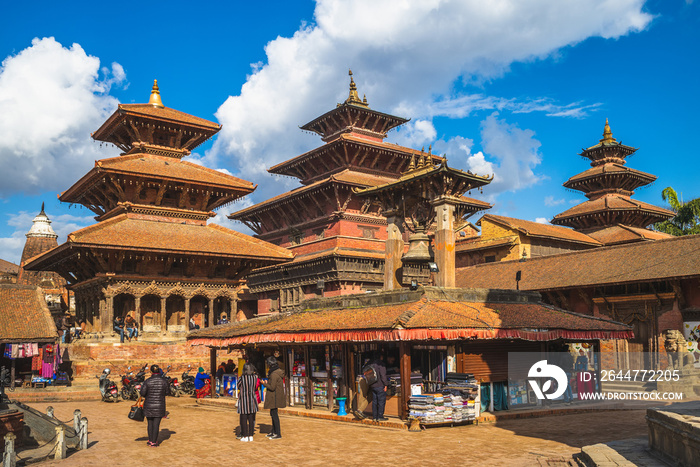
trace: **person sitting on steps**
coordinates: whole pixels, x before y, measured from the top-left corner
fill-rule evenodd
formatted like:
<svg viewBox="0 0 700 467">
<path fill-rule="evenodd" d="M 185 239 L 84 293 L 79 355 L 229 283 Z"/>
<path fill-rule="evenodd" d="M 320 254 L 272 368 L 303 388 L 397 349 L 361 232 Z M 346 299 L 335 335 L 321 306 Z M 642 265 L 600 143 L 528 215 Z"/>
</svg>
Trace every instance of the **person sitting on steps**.
<svg viewBox="0 0 700 467">
<path fill-rule="evenodd" d="M 128 333 L 128 338 L 130 342 L 132 338 L 138 341 L 138 325 L 136 321 L 133 316 L 133 311 L 130 311 L 127 315 L 125 321 L 125 328 Z"/>
</svg>

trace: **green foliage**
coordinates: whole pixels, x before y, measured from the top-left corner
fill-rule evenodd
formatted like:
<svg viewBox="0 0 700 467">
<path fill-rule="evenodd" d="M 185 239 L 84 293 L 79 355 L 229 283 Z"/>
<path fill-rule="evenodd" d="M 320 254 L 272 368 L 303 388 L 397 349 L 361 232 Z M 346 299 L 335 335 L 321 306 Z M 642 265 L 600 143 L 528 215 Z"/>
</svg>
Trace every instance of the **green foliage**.
<svg viewBox="0 0 700 467">
<path fill-rule="evenodd" d="M 668 202 L 670 207 L 676 214 L 676 216 L 666 221 L 660 222 L 653 225 L 655 230 L 677 236 L 700 234 L 700 197 L 684 203 L 678 196 L 675 190 L 671 187 L 668 187 L 662 191 L 662 199 Z"/>
</svg>

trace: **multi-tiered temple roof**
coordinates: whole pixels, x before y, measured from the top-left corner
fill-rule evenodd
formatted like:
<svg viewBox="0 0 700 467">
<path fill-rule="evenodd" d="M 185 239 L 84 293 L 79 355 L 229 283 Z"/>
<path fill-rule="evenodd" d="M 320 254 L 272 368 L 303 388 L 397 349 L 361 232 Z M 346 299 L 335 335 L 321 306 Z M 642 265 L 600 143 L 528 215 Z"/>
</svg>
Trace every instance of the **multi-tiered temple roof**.
<svg viewBox="0 0 700 467">
<path fill-rule="evenodd" d="M 591 160 L 591 168 L 570 178 L 563 186 L 583 192 L 589 200 L 555 216 L 551 223 L 572 227 L 606 243 L 622 241 L 630 236 L 644 238 L 643 232 L 651 224 L 673 217 L 674 213 L 668 210 L 630 198 L 637 188 L 645 186 L 656 180 L 655 176 L 625 166 L 626 158 L 634 154 L 637 149 L 620 143 L 613 137 L 607 118 L 603 137 L 597 144 L 584 150 L 580 155 Z"/>
<path fill-rule="evenodd" d="M 379 204 L 356 196 L 355 190 L 387 184 L 400 178 L 416 160 L 424 161 L 432 167 L 440 164 L 443 158 L 424 150 L 416 150 L 383 141 L 389 131 L 409 120 L 370 109 L 366 97 L 361 100 L 351 72 L 349 97 L 333 109 L 301 127 L 300 129 L 318 133 L 326 144 L 271 167 L 268 172 L 298 178 L 303 186 L 232 214 L 229 218 L 241 221 L 254 231 L 260 238 L 292 249 L 296 255 L 294 261 L 281 269 L 292 268 L 287 275 L 281 270 L 259 270 L 249 276 L 249 285 L 252 291 L 271 291 L 320 283 L 346 280 L 355 284 L 365 284 L 360 291 L 372 283 L 379 285 L 382 281 L 382 269 L 386 222 Z M 298 264 L 312 262 L 317 266 L 315 271 L 300 271 Z M 473 200 L 474 210 L 488 209 L 491 205 Z M 344 258 L 354 258 L 344 264 Z M 322 264 L 324 257 L 330 262 Z"/>
<path fill-rule="evenodd" d="M 93 135 L 94 140 L 112 143 L 124 151 L 119 157 L 97 161 L 92 169 L 75 184 L 59 196 L 60 201 L 81 204 L 97 214 L 98 223 L 70 234 L 65 243 L 32 260 L 28 266 L 32 269 L 57 271 L 68 280 L 75 291 L 81 290 L 86 317 L 92 316 L 89 308 L 94 305 L 87 295 L 87 289 L 97 286 L 107 312 L 95 326 L 111 331 L 112 310 L 116 315 L 128 307 L 140 314 L 138 299 L 142 296 L 160 296 L 163 303 L 152 303 L 141 311 L 148 316 L 143 325 L 160 326 L 159 332 L 172 329 L 180 330 L 189 311 L 189 300 L 196 296 L 212 299 L 221 293 L 232 301 L 231 291 L 251 269 L 291 260 L 293 256 L 288 250 L 213 224 L 207 225 L 207 220 L 215 215 L 212 211 L 252 192 L 257 187 L 250 182 L 182 160 L 192 150 L 219 131 L 220 125 L 164 106 L 155 82 L 148 103 L 120 105 L 116 111 Z M 126 290 L 132 301 L 112 301 L 114 296 L 126 294 Z M 210 303 L 208 325 L 216 322 Z"/>
</svg>

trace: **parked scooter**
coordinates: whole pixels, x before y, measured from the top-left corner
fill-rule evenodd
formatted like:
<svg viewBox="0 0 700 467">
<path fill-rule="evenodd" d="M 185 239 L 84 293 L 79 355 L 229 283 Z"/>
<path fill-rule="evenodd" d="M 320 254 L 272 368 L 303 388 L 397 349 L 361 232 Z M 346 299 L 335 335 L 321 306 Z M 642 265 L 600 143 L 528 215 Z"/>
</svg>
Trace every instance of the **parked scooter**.
<svg viewBox="0 0 700 467">
<path fill-rule="evenodd" d="M 162 373 L 162 377 L 168 381 L 169 390 L 168 395 L 175 397 L 179 397 L 183 394 L 180 388 L 180 384 L 177 378 L 172 378 L 167 375 L 171 367 L 169 364 L 166 369 Z"/>
<path fill-rule="evenodd" d="M 182 374 L 180 385 L 180 388 L 183 393 L 190 395 L 195 395 L 195 377 L 188 375 L 191 369 L 191 365 L 188 365 L 188 369 Z"/>
<path fill-rule="evenodd" d="M 135 376 L 131 370 L 131 366 L 127 367 L 128 374 L 122 377 L 122 382 L 121 397 L 125 400 L 129 399 L 133 400 L 137 400 L 140 394 L 141 386 L 145 379 L 146 369 L 148 365 L 146 363 Z"/>
<path fill-rule="evenodd" d="M 109 379 L 110 370 L 107 368 L 105 368 L 100 376 L 96 376 L 96 378 L 99 378 L 99 387 L 102 397 L 102 401 L 107 402 L 111 401 L 116 402 L 119 400 L 119 392 L 116 384 Z"/>
</svg>

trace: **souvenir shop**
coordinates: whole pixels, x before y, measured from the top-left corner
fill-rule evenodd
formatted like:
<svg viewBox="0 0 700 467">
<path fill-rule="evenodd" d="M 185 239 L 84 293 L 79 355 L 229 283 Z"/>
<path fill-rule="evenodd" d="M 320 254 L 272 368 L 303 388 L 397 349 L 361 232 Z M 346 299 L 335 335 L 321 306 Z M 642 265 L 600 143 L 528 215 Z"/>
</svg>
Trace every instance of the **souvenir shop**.
<svg viewBox="0 0 700 467">
<path fill-rule="evenodd" d="M 1 365 L 11 369 L 13 387 L 28 387 L 41 388 L 51 385 L 67 385 L 68 376 L 58 370 L 62 362 L 61 347 L 57 342 L 28 342 L 26 343 L 7 343 L 3 344 L 2 360 Z"/>
</svg>

